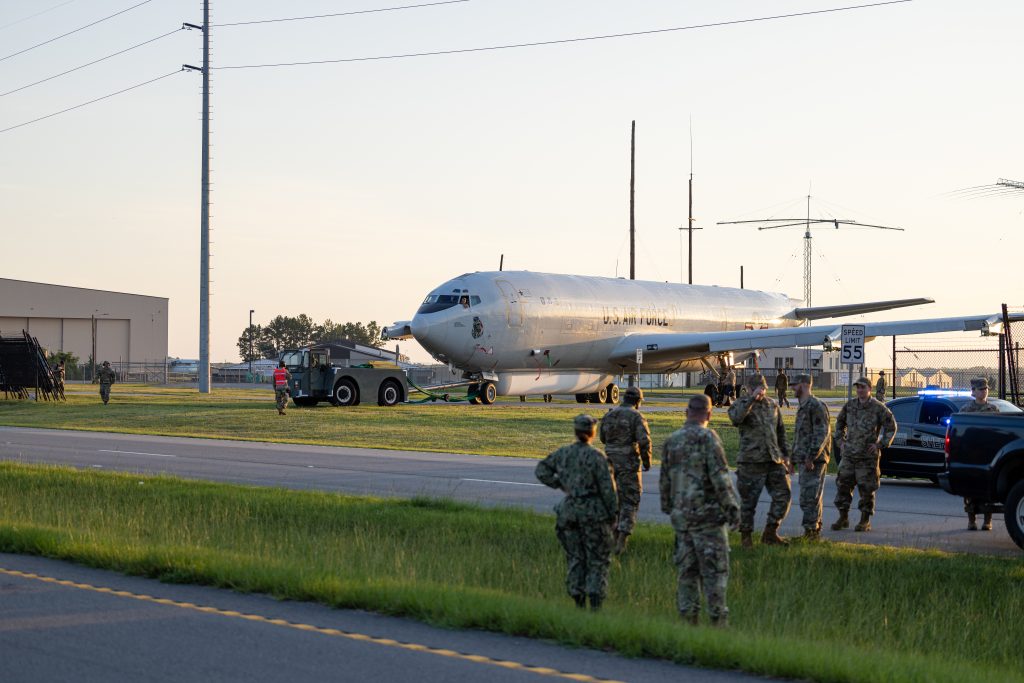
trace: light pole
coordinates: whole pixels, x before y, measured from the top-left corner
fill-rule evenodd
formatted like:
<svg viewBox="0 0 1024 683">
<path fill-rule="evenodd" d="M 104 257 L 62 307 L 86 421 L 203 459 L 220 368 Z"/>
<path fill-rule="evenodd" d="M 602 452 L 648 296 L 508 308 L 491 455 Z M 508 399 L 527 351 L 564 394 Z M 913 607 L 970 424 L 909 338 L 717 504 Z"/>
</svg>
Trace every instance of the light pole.
<svg viewBox="0 0 1024 683">
<path fill-rule="evenodd" d="M 250 382 L 253 381 L 253 325 L 252 320 L 254 309 L 250 309 L 249 312 L 249 364 L 249 378 Z"/>
</svg>

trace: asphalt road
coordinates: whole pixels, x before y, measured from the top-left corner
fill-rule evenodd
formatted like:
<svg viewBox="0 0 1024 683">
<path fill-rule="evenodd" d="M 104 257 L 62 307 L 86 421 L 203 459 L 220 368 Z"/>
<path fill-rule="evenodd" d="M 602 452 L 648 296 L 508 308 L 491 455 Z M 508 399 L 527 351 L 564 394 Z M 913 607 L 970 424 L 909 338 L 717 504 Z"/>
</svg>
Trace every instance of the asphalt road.
<svg viewBox="0 0 1024 683">
<path fill-rule="evenodd" d="M 328 447 L 0 427 L 0 459 L 153 474 L 164 473 L 183 477 L 266 486 L 322 490 L 365 495 L 407 497 L 424 495 L 489 505 L 514 506 L 548 512 L 561 494 L 538 484 L 533 475 L 535 460 L 438 453 Z M 883 481 L 871 532 L 831 531 L 827 526 L 837 517 L 831 502 L 834 496 L 834 480 L 829 476 L 825 494 L 825 537 L 833 540 L 1013 556 L 1022 553 L 1006 534 L 1001 514 L 996 516 L 993 532 L 967 531 L 962 501 L 925 482 Z M 644 474 L 645 491 L 641 505 L 642 520 L 664 523 L 657 497 L 658 467 Z M 781 530 L 783 534 L 801 534 L 799 509 L 795 503 Z M 768 498 L 763 496 L 757 521 L 763 523 Z"/>
<path fill-rule="evenodd" d="M 112 681 L 233 681 L 256 683 L 267 681 L 415 681 L 425 683 L 483 680 L 493 683 L 570 680 L 597 683 L 601 681 L 731 683 L 766 680 L 744 674 L 696 669 L 653 660 L 632 660 L 602 652 L 567 648 L 540 641 L 475 631 L 450 631 L 407 620 L 351 610 L 338 610 L 315 604 L 278 601 L 265 596 L 240 594 L 201 586 L 171 585 L 36 557 L 0 554 L 0 652 L 4 653 L 2 680 L 8 683 L 37 682 L 108 683 Z"/>
</svg>

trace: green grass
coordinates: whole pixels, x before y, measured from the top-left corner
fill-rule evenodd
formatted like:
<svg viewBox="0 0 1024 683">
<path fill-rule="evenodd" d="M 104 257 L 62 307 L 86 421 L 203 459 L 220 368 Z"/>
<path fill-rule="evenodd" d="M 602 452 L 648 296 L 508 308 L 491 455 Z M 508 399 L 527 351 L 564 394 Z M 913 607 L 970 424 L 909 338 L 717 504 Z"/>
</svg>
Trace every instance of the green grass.
<svg viewBox="0 0 1024 683">
<path fill-rule="evenodd" d="M 443 404 L 401 405 L 386 409 L 371 404 L 341 409 L 325 405 L 304 409 L 290 407 L 286 416 L 276 415 L 272 393 L 243 389 L 216 390 L 208 396 L 189 389 L 115 385 L 110 405 L 103 406 L 91 385 L 69 385 L 69 391 L 87 391 L 87 394 L 69 393 L 67 402 L 0 401 L 0 425 L 305 444 L 432 451 L 538 458 L 573 440 L 572 418 L 578 411 L 556 408 L 537 402 L 519 403 L 517 398 L 490 406 Z M 684 403 L 660 404 L 654 401 L 650 405 L 666 405 L 671 411 L 646 413 L 652 432 L 656 459 L 660 457 L 660 447 L 670 433 L 684 424 Z M 738 435 L 723 409 L 717 409 L 711 425 L 718 430 L 729 455 L 738 447 Z M 602 416 L 608 406 L 581 405 L 579 411 Z M 786 412 L 785 418 L 792 427 L 793 412 Z"/>
<path fill-rule="evenodd" d="M 564 565 L 550 516 L 505 509 L 489 510 L 443 501 L 388 501 L 328 494 L 257 488 L 0 463 L 0 550 L 43 555 L 170 581 L 198 583 L 417 618 L 448 627 L 478 628 L 717 668 L 737 668 L 776 676 L 823 681 L 1023 681 L 1024 660 L 1019 631 L 1024 619 L 1024 568 L 1017 560 L 827 543 L 733 551 L 729 597 L 732 625 L 728 632 L 683 626 L 675 616 L 671 528 L 641 524 L 625 557 L 612 563 L 610 594 L 603 613 L 596 615 L 577 611 L 563 592 Z"/>
</svg>

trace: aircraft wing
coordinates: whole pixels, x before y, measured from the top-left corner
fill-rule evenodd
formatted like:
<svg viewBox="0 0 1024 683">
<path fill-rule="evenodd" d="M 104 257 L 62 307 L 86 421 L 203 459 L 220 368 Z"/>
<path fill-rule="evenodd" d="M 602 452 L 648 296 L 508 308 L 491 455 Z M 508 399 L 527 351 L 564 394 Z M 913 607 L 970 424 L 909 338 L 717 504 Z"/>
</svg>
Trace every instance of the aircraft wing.
<svg viewBox="0 0 1024 683">
<path fill-rule="evenodd" d="M 839 305 L 796 308 L 782 317 L 786 319 L 809 320 L 857 315 L 891 309 L 934 303 L 934 299 L 926 298 L 892 300 Z"/>
<path fill-rule="evenodd" d="M 721 353 L 805 346 L 829 345 L 841 337 L 841 324 L 699 333 L 645 333 L 630 335 L 622 339 L 611 354 L 610 361 L 627 365 L 633 363 L 637 349 L 643 349 L 645 361 L 683 360 Z M 983 334 L 995 334 L 1001 331 L 1003 318 L 1001 313 L 982 315 L 887 322 L 862 323 L 868 340 L 877 336 L 908 335 L 960 331 L 979 331 Z M 1024 320 L 1024 314 L 1011 314 L 1010 322 Z"/>
</svg>

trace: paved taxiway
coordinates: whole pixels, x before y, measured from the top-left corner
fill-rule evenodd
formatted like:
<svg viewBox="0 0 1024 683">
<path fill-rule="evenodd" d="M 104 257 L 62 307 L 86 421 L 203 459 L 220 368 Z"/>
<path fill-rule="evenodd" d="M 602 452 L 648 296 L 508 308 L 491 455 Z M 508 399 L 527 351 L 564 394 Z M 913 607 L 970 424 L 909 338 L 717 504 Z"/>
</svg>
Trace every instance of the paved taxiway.
<svg viewBox="0 0 1024 683">
<path fill-rule="evenodd" d="M 548 512 L 561 494 L 538 484 L 532 474 L 537 461 L 528 459 L 436 453 L 329 447 L 0 427 L 0 459 L 152 474 L 163 473 L 184 477 L 254 485 L 323 490 L 365 495 L 407 497 L 424 495 L 490 505 L 506 505 Z M 870 533 L 834 532 L 827 528 L 837 515 L 831 504 L 835 490 L 832 476 L 826 484 L 825 537 L 835 540 L 1002 555 L 1019 556 L 1021 552 L 1006 533 L 1001 515 L 996 515 L 993 532 L 967 531 L 962 501 L 927 483 L 884 480 L 877 499 L 877 513 Z M 657 497 L 658 467 L 645 474 L 641 514 L 642 520 L 665 523 Z M 783 534 L 800 534 L 800 511 L 795 502 L 783 526 Z M 762 524 L 768 500 L 764 496 L 757 520 Z"/>
<path fill-rule="evenodd" d="M 696 669 L 659 661 L 628 659 L 603 652 L 567 648 L 540 641 L 482 632 L 443 630 L 409 620 L 300 602 L 281 602 L 265 596 L 240 594 L 201 586 L 171 585 L 36 557 L 0 554 L 0 652 L 5 653 L 2 678 L 5 682 L 68 681 L 82 683 L 137 680 L 156 681 L 380 681 L 413 680 L 427 682 L 486 680 L 490 683 L 572 680 L 588 683 L 603 681 L 737 683 L 766 680 L 744 674 Z"/>
</svg>

